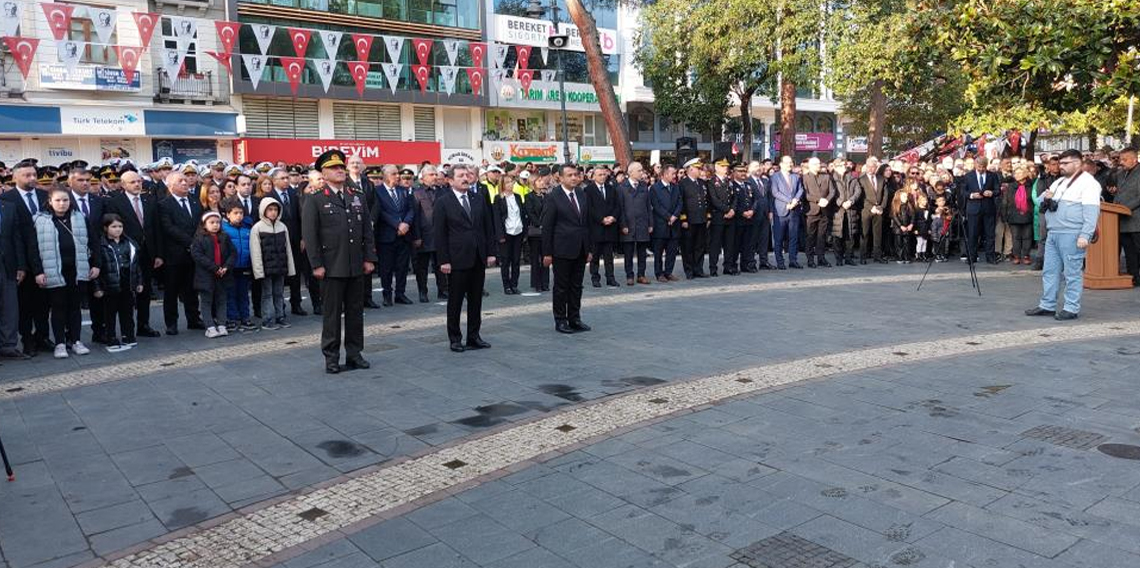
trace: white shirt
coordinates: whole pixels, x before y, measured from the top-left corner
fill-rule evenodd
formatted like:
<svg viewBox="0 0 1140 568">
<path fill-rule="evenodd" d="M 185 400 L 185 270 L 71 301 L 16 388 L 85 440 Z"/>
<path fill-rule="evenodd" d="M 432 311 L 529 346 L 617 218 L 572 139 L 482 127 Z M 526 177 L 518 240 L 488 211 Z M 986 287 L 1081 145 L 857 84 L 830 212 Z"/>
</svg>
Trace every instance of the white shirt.
<svg viewBox="0 0 1140 568">
<path fill-rule="evenodd" d="M 505 230 L 508 235 L 515 236 L 521 234 L 523 228 L 520 211 L 517 198 L 513 194 L 509 196 L 500 196 L 501 199 L 506 199 L 507 217 L 505 221 Z"/>
</svg>

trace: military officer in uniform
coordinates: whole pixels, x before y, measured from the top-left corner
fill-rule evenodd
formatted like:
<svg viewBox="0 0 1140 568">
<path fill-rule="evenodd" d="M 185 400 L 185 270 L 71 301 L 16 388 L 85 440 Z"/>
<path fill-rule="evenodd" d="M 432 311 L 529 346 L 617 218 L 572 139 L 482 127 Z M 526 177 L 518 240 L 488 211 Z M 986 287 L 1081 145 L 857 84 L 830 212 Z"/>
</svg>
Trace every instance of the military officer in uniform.
<svg viewBox="0 0 1140 568">
<path fill-rule="evenodd" d="M 377 261 L 372 226 L 364 195 L 346 185 L 346 158 L 343 152 L 333 149 L 320 155 L 314 164 L 326 180 L 324 189 L 311 194 L 303 201 L 302 220 L 302 234 L 314 278 L 320 280 L 323 300 L 323 322 L 321 345 L 326 362 L 326 373 L 335 374 L 343 370 L 366 369 L 371 365 L 360 355 L 364 345 L 363 330 L 363 315 L 366 281 L 365 276 L 373 272 Z M 342 312 L 344 323 L 344 341 L 346 361 L 342 367 L 339 362 L 341 339 Z"/>
<path fill-rule="evenodd" d="M 683 204 L 680 218 L 682 233 L 682 255 L 683 267 L 687 279 L 706 277 L 703 267 L 708 235 L 707 227 L 708 201 L 705 181 L 700 177 L 702 165 L 699 159 L 695 158 L 684 164 L 686 175 L 680 181 L 680 186 Z"/>
<path fill-rule="evenodd" d="M 736 241 L 735 256 L 732 260 L 732 264 L 741 272 L 757 272 L 754 267 L 755 257 L 756 223 L 755 219 L 756 213 L 755 207 L 758 196 L 747 183 L 747 167 L 742 163 L 738 162 L 733 165 L 731 181 L 735 189 L 736 201 Z"/>
<path fill-rule="evenodd" d="M 715 163 L 715 175 L 710 181 L 708 196 L 710 205 L 709 236 L 709 276 L 717 276 L 717 266 L 722 250 L 724 255 L 723 274 L 733 275 L 738 273 L 736 266 L 736 211 L 737 189 L 729 176 L 730 162 L 726 159 L 722 159 Z"/>
</svg>

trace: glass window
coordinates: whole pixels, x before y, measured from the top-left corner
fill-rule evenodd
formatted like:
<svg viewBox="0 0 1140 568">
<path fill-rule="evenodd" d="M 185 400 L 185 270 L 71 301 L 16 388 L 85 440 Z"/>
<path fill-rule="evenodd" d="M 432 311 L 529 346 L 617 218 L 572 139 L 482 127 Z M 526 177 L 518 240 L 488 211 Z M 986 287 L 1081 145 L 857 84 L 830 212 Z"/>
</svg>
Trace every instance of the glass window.
<svg viewBox="0 0 1140 568">
<path fill-rule="evenodd" d="M 407 19 L 412 22 L 423 23 L 432 23 L 433 4 L 432 0 L 407 0 L 408 15 Z"/>
<path fill-rule="evenodd" d="M 824 116 L 825 117 L 820 117 L 817 121 L 817 127 L 816 131 L 823 133 L 834 133 L 834 121 L 832 118 Z"/>
<path fill-rule="evenodd" d="M 113 45 L 117 43 L 117 30 L 113 30 L 109 45 L 99 44 L 100 39 L 95 31 L 92 21 L 88 18 L 80 18 L 72 17 L 68 39 L 78 41 L 87 42 L 86 48 L 80 58 L 81 63 L 111 66 L 117 65 L 117 57 Z M 96 46 L 90 43 L 96 41 Z"/>
<path fill-rule="evenodd" d="M 814 121 L 810 115 L 802 115 L 797 118 L 796 127 L 797 132 L 801 132 L 806 133 L 815 131 L 815 126 Z"/>
</svg>

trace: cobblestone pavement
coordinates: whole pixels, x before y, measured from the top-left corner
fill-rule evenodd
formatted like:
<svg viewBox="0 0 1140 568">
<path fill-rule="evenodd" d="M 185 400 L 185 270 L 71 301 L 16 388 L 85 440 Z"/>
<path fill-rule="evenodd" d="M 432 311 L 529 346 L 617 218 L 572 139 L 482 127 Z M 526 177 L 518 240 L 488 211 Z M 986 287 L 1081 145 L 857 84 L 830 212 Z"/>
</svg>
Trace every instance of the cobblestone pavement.
<svg viewBox="0 0 1140 568">
<path fill-rule="evenodd" d="M 750 288 L 758 281 L 722 279 L 700 294 L 610 303 L 585 314 L 597 332 L 567 338 L 553 334 L 545 309 L 488 322 L 485 335 L 496 346 L 487 352 L 451 355 L 434 327 L 384 334 L 369 341 L 376 374 L 318 376 L 311 347 L 282 349 L 267 362 L 241 356 L 185 365 L 151 376 L 0 401 L 0 430 L 20 470 L 17 484 L 0 486 L 0 561 L 13 566 L 72 566 L 156 537 L 172 539 L 166 549 L 150 544 L 118 565 L 235 566 L 289 546 L 287 566 L 513 566 L 756 565 L 799 552 L 804 561 L 893 565 L 956 565 L 1110 566 L 1135 550 L 1127 513 L 1139 511 L 1135 463 L 1102 455 L 1089 442 L 1135 443 L 1140 403 L 1125 379 L 1136 375 L 1136 337 L 1132 319 L 1140 302 L 1132 292 L 1089 295 L 1081 328 L 1016 316 L 1037 294 L 1034 278 L 984 278 L 985 297 L 976 299 L 964 278 L 934 281 L 916 295 L 911 281 L 838 279 L 831 286 Z M 636 424 L 721 398 L 815 378 L 816 382 L 727 402 L 640 428 Z M 146 554 L 180 546 L 199 555 L 160 563 Z M 931 529 L 925 534 L 879 522 L 891 513 Z M 642 392 L 580 406 L 576 403 L 683 379 Z M 276 496 L 285 500 L 273 506 L 255 505 L 239 516 L 218 517 Z M 290 492 L 332 480 L 333 484 L 298 497 Z M 805 487 L 808 481 L 824 484 L 819 503 Z M 546 461 L 551 450 L 595 442 Z M 963 306 L 960 310 L 932 309 L 935 300 Z M 779 521 L 778 511 L 798 509 L 803 515 Z M 1049 504 L 1053 508 L 1022 505 L 1014 496 Z M 229 528 L 259 526 L 239 539 Z M 502 465 L 520 471 L 491 480 Z M 403 505 L 423 495 L 436 503 Z M 1050 548 L 1026 546 L 1040 537 Z M 420 459 L 392 460 L 419 451 Z"/>
</svg>

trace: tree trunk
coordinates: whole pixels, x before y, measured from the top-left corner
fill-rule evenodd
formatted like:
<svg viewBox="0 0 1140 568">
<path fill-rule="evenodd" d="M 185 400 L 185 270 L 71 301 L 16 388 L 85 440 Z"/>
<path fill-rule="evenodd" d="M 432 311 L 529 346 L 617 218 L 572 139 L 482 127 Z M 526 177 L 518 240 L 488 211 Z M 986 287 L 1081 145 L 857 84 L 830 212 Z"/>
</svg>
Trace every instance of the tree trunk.
<svg viewBox="0 0 1140 568">
<path fill-rule="evenodd" d="M 1024 151 L 1023 157 L 1032 161 L 1035 155 L 1035 146 L 1038 135 L 1039 128 L 1035 125 L 1030 132 L 1023 151 Z"/>
<path fill-rule="evenodd" d="M 604 61 L 595 19 L 579 0 L 566 0 L 566 6 L 572 20 L 579 31 L 586 57 L 590 82 L 595 90 L 611 142 L 614 148 L 617 162 L 626 169 L 633 160 L 627 125 L 622 113 Z"/>
<path fill-rule="evenodd" d="M 751 98 L 757 89 L 754 88 L 746 88 L 743 93 L 738 93 L 740 101 L 739 107 L 742 124 L 742 132 L 741 159 L 745 164 L 752 160 L 752 143 L 753 135 L 751 117 Z"/>
<path fill-rule="evenodd" d="M 795 140 L 796 130 L 796 86 L 794 82 L 783 80 L 780 87 L 781 113 L 780 156 L 786 155 L 794 157 L 796 148 Z"/>
<path fill-rule="evenodd" d="M 879 79 L 873 82 L 870 87 L 870 101 L 868 125 L 868 157 L 882 158 L 884 132 L 886 108 L 886 98 L 883 91 L 883 80 Z"/>
</svg>

